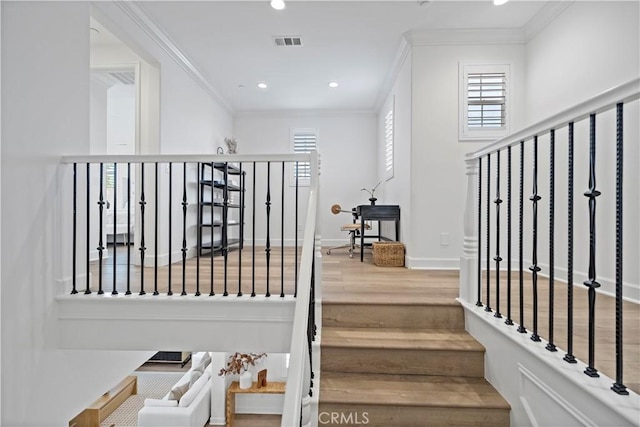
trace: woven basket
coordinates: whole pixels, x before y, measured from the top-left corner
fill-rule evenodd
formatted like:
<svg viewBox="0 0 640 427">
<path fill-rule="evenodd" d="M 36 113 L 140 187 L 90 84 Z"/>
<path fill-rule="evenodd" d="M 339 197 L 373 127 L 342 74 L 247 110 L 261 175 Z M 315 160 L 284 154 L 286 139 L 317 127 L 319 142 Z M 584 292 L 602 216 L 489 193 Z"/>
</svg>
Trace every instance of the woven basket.
<svg viewBox="0 0 640 427">
<path fill-rule="evenodd" d="M 395 267 L 400 267 L 404 266 L 404 246 L 401 242 L 385 241 L 378 242 L 373 242 L 373 261 L 376 266 Z"/>
</svg>

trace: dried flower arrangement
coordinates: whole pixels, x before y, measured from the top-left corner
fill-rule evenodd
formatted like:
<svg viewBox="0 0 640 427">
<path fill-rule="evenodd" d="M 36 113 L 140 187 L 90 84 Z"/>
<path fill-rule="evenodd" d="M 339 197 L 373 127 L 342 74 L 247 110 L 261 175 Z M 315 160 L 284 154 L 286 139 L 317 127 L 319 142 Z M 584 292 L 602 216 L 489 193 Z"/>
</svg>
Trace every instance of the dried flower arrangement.
<svg viewBox="0 0 640 427">
<path fill-rule="evenodd" d="M 236 352 L 229 357 L 227 363 L 226 368 L 221 369 L 218 375 L 223 376 L 227 374 L 240 374 L 248 370 L 250 366 L 255 366 L 258 361 L 264 357 L 268 357 L 266 353 L 242 353 Z"/>
</svg>

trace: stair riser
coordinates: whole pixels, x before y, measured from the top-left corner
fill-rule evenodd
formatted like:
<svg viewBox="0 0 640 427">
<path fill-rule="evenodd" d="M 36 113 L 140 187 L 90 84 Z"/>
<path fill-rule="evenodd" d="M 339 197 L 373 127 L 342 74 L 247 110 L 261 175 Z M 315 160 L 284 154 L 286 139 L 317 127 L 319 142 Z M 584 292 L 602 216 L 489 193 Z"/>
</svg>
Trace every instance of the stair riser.
<svg viewBox="0 0 640 427">
<path fill-rule="evenodd" d="M 360 304 L 339 304 L 323 303 L 323 327 L 356 327 L 360 328 L 367 327 L 433 329 L 464 329 L 464 313 L 461 306 L 390 305 Z"/>
<path fill-rule="evenodd" d="M 356 373 L 402 374 L 417 375 L 448 375 L 470 377 L 484 377 L 484 352 L 478 351 L 419 350 L 375 349 L 369 349 L 342 347 L 328 347 L 322 346 L 321 371 Z"/>
<path fill-rule="evenodd" d="M 416 426 L 493 426 L 497 427 L 510 425 L 510 419 L 509 410 L 488 408 L 440 407 L 418 407 L 398 406 L 355 404 L 324 403 L 320 402 L 318 425 L 359 425 L 388 427 L 393 426 L 401 426 L 405 427 Z"/>
</svg>

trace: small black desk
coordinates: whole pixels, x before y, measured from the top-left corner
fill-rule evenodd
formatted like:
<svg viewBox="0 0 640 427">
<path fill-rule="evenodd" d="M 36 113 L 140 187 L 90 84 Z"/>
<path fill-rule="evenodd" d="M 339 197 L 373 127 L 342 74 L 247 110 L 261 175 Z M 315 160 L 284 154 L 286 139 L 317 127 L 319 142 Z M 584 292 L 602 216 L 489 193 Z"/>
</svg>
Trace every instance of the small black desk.
<svg viewBox="0 0 640 427">
<path fill-rule="evenodd" d="M 359 217 L 361 226 L 360 231 L 360 253 L 361 263 L 363 260 L 363 251 L 365 235 L 365 221 L 370 220 L 374 220 L 378 221 L 378 235 L 368 235 L 367 238 L 378 238 L 378 241 L 382 239 L 380 227 L 380 221 L 395 221 L 395 240 L 398 241 L 399 231 L 400 209 L 399 205 L 360 205 L 356 207 L 355 213 L 356 217 Z"/>
</svg>

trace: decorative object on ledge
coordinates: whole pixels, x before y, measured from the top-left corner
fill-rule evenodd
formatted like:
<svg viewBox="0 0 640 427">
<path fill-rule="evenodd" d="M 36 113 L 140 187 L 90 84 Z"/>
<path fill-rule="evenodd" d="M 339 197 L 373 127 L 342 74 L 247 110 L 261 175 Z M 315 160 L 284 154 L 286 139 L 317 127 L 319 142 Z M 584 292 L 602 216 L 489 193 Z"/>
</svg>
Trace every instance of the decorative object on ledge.
<svg viewBox="0 0 640 427">
<path fill-rule="evenodd" d="M 361 191 L 365 191 L 369 193 L 371 197 L 370 196 L 369 200 L 371 203 L 371 205 L 375 205 L 375 203 L 377 200 L 374 195 L 375 191 L 382 182 L 383 181 L 379 181 L 377 185 L 370 190 L 366 189 L 367 188 L 362 188 Z"/>
<path fill-rule="evenodd" d="M 252 374 L 249 368 L 253 366 L 264 357 L 268 357 L 266 353 L 241 353 L 237 352 L 228 357 L 226 368 L 222 368 L 219 372 L 218 376 L 223 376 L 229 374 L 240 375 L 239 380 L 240 388 L 245 389 L 252 387 Z"/>
<path fill-rule="evenodd" d="M 237 154 L 237 142 L 235 137 L 231 137 L 233 138 L 224 138 L 224 142 L 226 143 L 228 150 L 228 154 Z"/>
<path fill-rule="evenodd" d="M 262 369 L 264 370 L 259 371 L 257 375 L 257 387 L 259 388 L 268 386 L 267 385 L 267 369 Z"/>
</svg>

